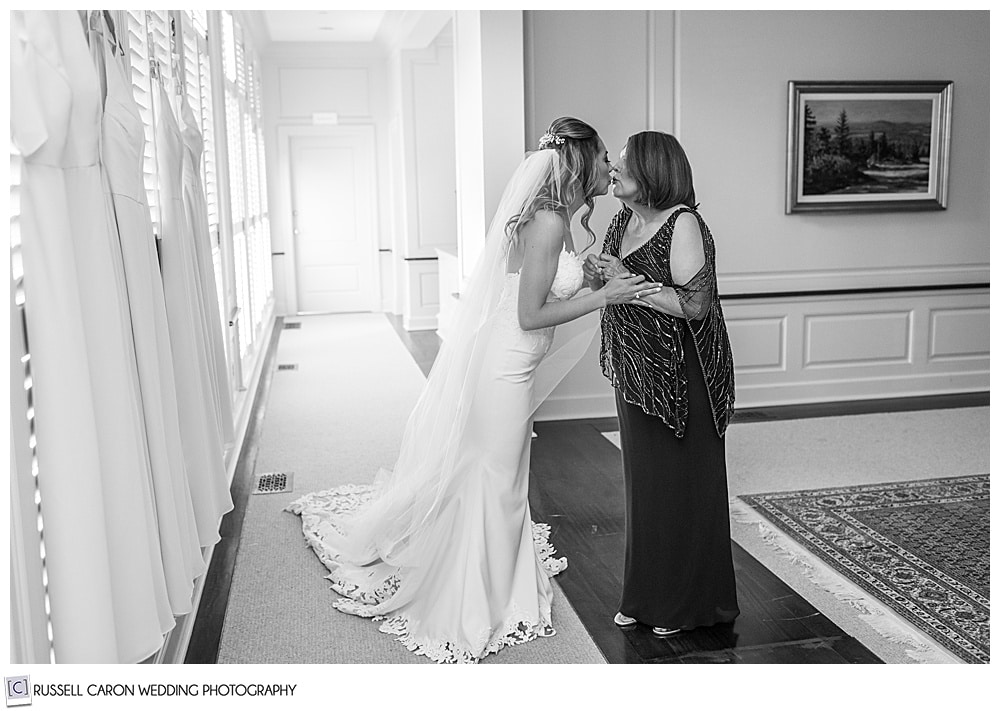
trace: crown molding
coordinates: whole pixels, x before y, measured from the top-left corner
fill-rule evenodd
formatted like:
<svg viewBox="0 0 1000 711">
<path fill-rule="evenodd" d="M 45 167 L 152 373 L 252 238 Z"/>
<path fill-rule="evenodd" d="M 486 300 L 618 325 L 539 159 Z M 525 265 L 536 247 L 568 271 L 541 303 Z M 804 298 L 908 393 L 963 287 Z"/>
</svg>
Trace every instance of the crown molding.
<svg viewBox="0 0 1000 711">
<path fill-rule="evenodd" d="M 423 49 L 434 43 L 440 37 L 442 41 L 446 40 L 451 43 L 452 32 L 447 28 L 455 12 L 446 10 L 431 10 L 429 11 L 391 11 L 387 13 L 376 36 L 376 40 L 388 54 L 401 49 Z"/>
</svg>

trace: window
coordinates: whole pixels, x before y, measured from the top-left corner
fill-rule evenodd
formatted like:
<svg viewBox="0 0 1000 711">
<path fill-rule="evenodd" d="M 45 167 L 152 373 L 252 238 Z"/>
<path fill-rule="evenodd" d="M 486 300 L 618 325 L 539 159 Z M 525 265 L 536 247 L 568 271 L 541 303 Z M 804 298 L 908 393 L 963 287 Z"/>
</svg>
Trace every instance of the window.
<svg viewBox="0 0 1000 711">
<path fill-rule="evenodd" d="M 150 51 L 149 34 L 147 30 L 147 12 L 142 10 L 136 11 L 126 11 L 128 56 L 134 98 L 139 106 L 140 114 L 143 120 L 146 141 L 144 149 L 143 174 L 146 193 L 155 233 L 159 234 L 160 215 L 154 149 L 154 138 L 155 122 L 153 92 L 154 86 L 152 64 L 154 53 Z"/>
<path fill-rule="evenodd" d="M 210 231 L 213 236 L 213 253 L 219 249 L 218 179 L 216 165 L 216 143 L 214 121 L 214 107 L 212 95 L 212 80 L 208 47 L 207 12 L 203 10 L 182 11 L 186 21 L 183 33 L 185 48 L 185 56 L 191 58 L 191 73 L 197 72 L 200 92 L 200 110 L 202 131 L 205 148 L 203 159 L 203 173 Z M 192 101 L 193 108 L 197 105 Z"/>
<path fill-rule="evenodd" d="M 206 195 L 207 212 L 220 322 L 225 333 L 227 325 L 220 239 L 218 200 L 218 175 L 216 167 L 216 146 L 210 61 L 208 47 L 207 13 L 203 10 L 185 10 L 177 12 L 181 30 L 176 42 L 182 49 L 184 85 L 184 93 L 199 123 L 204 145 L 201 168 L 203 185 Z"/>
<path fill-rule="evenodd" d="M 228 332 L 228 315 L 236 304 L 242 309 L 239 352 L 229 354 L 231 372 L 253 373 L 254 369 L 239 366 L 262 356 L 264 342 L 260 328 L 271 294 L 270 245 L 266 203 L 259 70 L 252 48 L 244 42 L 240 26 L 229 12 L 197 10 L 111 10 L 114 23 L 125 50 L 124 63 L 143 124 L 145 141 L 142 160 L 143 185 L 155 233 L 161 234 L 161 202 L 155 134 L 158 117 L 174 107 L 161 104 L 161 85 L 172 104 L 180 92 L 188 101 L 200 122 L 204 148 L 201 165 L 219 296 L 220 318 Z M 34 637 L 44 648 L 29 661 L 55 661 L 47 595 L 41 495 L 37 485 L 38 464 L 35 452 L 32 365 L 24 319 L 25 303 L 21 249 L 21 191 L 22 157 L 12 141 L 10 157 L 10 323 L 11 381 L 16 386 L 11 393 L 11 487 L 25 503 L 25 515 L 12 522 L 12 552 L 17 549 L 19 560 L 28 559 L 38 570 L 20 578 L 36 581 L 29 596 L 11 580 L 12 614 L 15 596 L 19 604 L 28 599 L 33 622 L 43 618 Z M 220 185 L 217 151 L 228 147 L 230 185 Z M 221 195 L 229 194 L 232 206 L 231 215 L 220 214 Z M 230 253 L 235 263 L 235 275 L 223 275 Z M 237 294 L 225 293 L 223 283 L 235 284 Z M 241 390 L 245 384 L 233 379 L 232 388 Z M 213 73 L 212 67 L 221 65 L 224 71 Z M 224 100 L 216 101 L 213 88 Z"/>
<path fill-rule="evenodd" d="M 10 394 L 11 419 L 10 434 L 12 467 L 11 474 L 11 548 L 11 605 L 34 610 L 37 615 L 44 615 L 45 639 L 33 639 L 34 648 L 23 650 L 37 661 L 46 652 L 50 663 L 55 663 L 46 562 L 42 497 L 38 481 L 39 467 L 36 451 L 34 403 L 34 389 L 25 315 L 25 295 L 23 285 L 23 267 L 21 247 L 21 181 L 23 157 L 12 141 L 10 149 L 10 290 L 12 298 L 10 305 L 10 361 L 12 390 Z M 33 518 L 19 515 L 21 495 L 33 499 Z M 25 559 L 24 571 L 20 576 L 14 561 L 19 558 Z M 18 382 L 23 383 L 23 390 L 17 387 Z M 16 557 L 13 549 L 21 552 Z"/>
<path fill-rule="evenodd" d="M 230 173 L 232 177 L 230 189 L 232 226 L 236 274 L 237 304 L 240 310 L 240 349 L 244 356 L 256 341 L 272 291 L 269 223 L 265 201 L 266 180 L 262 123 L 260 67 L 247 47 L 241 26 L 231 13 L 222 11 L 222 46 L 225 81 L 225 105 Z"/>
<path fill-rule="evenodd" d="M 128 58 L 134 94 L 142 116 L 147 138 L 143 166 L 144 179 L 154 230 L 159 234 L 160 215 L 155 142 L 155 124 L 160 106 L 159 83 L 163 84 L 169 96 L 182 93 L 199 119 L 205 149 L 201 167 L 205 192 L 221 320 L 226 330 L 230 311 L 239 308 L 239 356 L 244 359 L 256 357 L 259 333 L 273 289 L 270 261 L 270 231 L 267 210 L 261 94 L 260 66 L 248 44 L 235 14 L 217 10 L 222 30 L 217 51 L 212 49 L 207 10 L 142 10 L 117 12 L 128 29 Z M 226 297 L 222 240 L 231 236 L 234 271 L 232 282 L 235 293 Z M 219 185 L 217 151 L 220 140 L 225 140 L 228 158 L 229 186 Z M 210 51 L 221 52 L 222 75 L 212 76 Z M 230 202 L 229 216 L 220 215 L 219 191 L 226 188 Z M 224 112 L 225 136 L 216 136 L 215 111 Z M 222 81 L 224 101 L 221 105 L 214 104 L 213 83 Z M 227 230 L 222 230 L 222 220 L 228 218 Z"/>
</svg>

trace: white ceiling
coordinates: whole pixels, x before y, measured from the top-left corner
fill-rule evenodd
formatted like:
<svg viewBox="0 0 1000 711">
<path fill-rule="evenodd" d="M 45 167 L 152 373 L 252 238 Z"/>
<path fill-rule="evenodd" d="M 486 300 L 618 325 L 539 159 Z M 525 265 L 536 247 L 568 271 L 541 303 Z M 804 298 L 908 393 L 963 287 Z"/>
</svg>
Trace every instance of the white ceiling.
<svg viewBox="0 0 1000 711">
<path fill-rule="evenodd" d="M 364 11 L 325 11 L 288 10 L 284 11 L 262 11 L 271 42 L 374 42 L 388 12 L 382 10 Z"/>
</svg>

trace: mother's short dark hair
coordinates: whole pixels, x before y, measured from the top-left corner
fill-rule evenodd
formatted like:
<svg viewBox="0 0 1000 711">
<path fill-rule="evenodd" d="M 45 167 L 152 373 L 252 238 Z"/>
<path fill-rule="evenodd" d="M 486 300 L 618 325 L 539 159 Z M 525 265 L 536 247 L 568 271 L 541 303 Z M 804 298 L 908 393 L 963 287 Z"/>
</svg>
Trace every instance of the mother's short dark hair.
<svg viewBox="0 0 1000 711">
<path fill-rule="evenodd" d="M 692 208 L 696 207 L 696 202 L 692 170 L 684 150 L 673 135 L 655 131 L 644 131 L 630 136 L 626 144 L 625 165 L 629 175 L 638 185 L 637 203 L 657 209 L 664 209 L 682 203 Z"/>
</svg>

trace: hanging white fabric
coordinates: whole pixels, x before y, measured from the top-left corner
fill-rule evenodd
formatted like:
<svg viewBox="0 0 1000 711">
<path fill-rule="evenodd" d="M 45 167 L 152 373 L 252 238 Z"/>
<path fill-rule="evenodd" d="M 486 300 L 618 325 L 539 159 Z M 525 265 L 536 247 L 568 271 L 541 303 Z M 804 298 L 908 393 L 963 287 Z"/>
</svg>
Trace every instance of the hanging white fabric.
<svg viewBox="0 0 1000 711">
<path fill-rule="evenodd" d="M 220 439 L 225 447 L 231 446 L 235 439 L 231 394 L 220 314 L 212 253 L 212 242 L 205 193 L 202 183 L 200 167 L 204 148 L 204 144 L 198 122 L 185 94 L 179 96 L 184 148 L 183 179 L 183 199 L 187 229 L 191 233 L 198 286 L 196 296 L 204 338 L 208 348 L 209 374 L 212 386 L 211 392 Z"/>
<path fill-rule="evenodd" d="M 11 11 L 11 138 L 24 156 L 21 192 L 22 249 L 24 273 L 25 310 L 32 371 L 39 486 L 45 518 L 46 563 L 56 661 L 116 660 L 116 644 L 105 633 L 114 626 L 99 453 L 84 331 L 62 165 L 73 92 L 61 61 L 51 13 Z"/>
<path fill-rule="evenodd" d="M 161 202 L 160 239 L 160 260 L 168 318 L 171 347 L 174 358 L 179 411 L 185 459 L 201 546 L 208 546 L 220 540 L 219 529 L 222 516 L 233 508 L 224 462 L 224 455 L 213 396 L 212 363 L 198 294 L 202 288 L 192 232 L 188 227 L 183 201 L 184 148 L 180 130 L 166 90 L 160 82 L 153 95 L 157 120 L 155 134 L 159 189 Z"/>
<path fill-rule="evenodd" d="M 149 449 L 159 545 L 172 614 L 185 615 L 193 610 L 194 581 L 206 568 L 199 544 L 193 505 L 185 466 L 179 420 L 173 359 L 170 346 L 167 315 L 149 207 L 142 177 L 142 164 L 145 139 L 143 122 L 124 68 L 121 46 L 102 12 L 91 14 L 91 49 L 98 67 L 103 71 L 106 87 L 105 108 L 102 125 L 102 160 L 107 172 L 116 229 L 123 260 L 131 326 L 138 365 L 143 424 Z"/>
<path fill-rule="evenodd" d="M 160 649 L 164 633 L 173 626 L 159 550 L 148 457 L 138 398 L 138 377 L 124 285 L 124 268 L 106 192 L 106 179 L 99 159 L 101 90 L 79 15 L 74 11 L 11 13 L 18 32 L 12 76 L 20 75 L 11 103 L 36 107 L 37 118 L 46 129 L 43 141 L 37 131 L 11 126 L 26 155 L 24 233 L 26 316 L 33 361 L 39 483 L 45 509 L 50 601 L 56 659 L 62 662 L 136 662 Z"/>
</svg>

